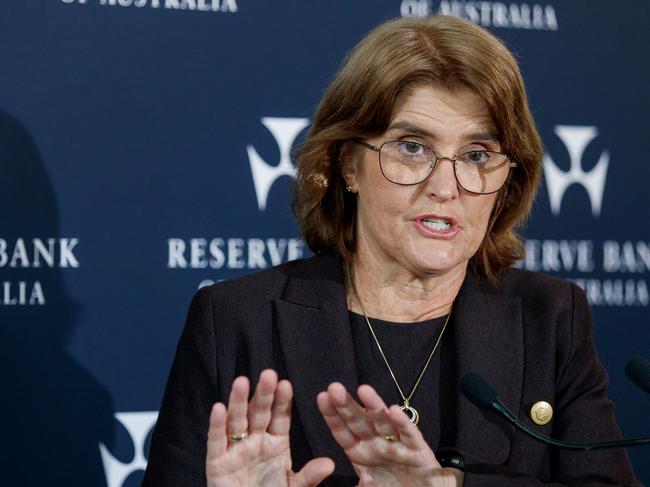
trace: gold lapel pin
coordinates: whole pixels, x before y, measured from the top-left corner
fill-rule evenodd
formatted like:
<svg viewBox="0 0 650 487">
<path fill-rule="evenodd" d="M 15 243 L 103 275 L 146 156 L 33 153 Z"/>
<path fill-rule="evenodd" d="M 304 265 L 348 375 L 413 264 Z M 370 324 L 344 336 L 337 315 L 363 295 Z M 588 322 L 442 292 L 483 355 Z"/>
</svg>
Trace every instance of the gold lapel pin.
<svg viewBox="0 0 650 487">
<path fill-rule="evenodd" d="M 544 401 L 538 401 L 531 407 L 530 414 L 532 421 L 538 425 L 544 425 L 548 424 L 551 420 L 553 416 L 553 408 L 548 402 Z"/>
</svg>

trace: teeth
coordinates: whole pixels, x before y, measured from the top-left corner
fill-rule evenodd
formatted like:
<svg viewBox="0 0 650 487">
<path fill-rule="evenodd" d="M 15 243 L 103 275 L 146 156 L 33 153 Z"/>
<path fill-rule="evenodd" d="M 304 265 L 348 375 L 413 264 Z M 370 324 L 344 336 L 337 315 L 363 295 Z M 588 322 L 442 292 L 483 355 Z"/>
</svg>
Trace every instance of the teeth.
<svg viewBox="0 0 650 487">
<path fill-rule="evenodd" d="M 438 231 L 447 230 L 451 227 L 451 223 L 443 219 L 430 219 L 426 220 L 422 220 L 422 223 L 427 227 L 433 230 Z"/>
</svg>

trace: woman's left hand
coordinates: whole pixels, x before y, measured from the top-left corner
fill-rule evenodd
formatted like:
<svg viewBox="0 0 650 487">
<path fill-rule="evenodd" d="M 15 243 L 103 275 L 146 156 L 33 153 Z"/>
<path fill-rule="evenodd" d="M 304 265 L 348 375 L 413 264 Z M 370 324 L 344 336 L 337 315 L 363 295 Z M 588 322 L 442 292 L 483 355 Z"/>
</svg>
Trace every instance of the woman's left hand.
<svg viewBox="0 0 650 487">
<path fill-rule="evenodd" d="M 441 467 L 417 426 L 411 423 L 407 415 L 396 406 L 387 407 L 381 398 L 372 387 L 365 385 L 359 387 L 358 395 L 363 405 L 358 404 L 341 383 L 334 383 L 317 396 L 317 404 L 331 432 L 350 460 L 360 480 L 359 487 L 401 486 L 460 487 L 463 483 L 463 474 L 459 469 Z"/>
</svg>

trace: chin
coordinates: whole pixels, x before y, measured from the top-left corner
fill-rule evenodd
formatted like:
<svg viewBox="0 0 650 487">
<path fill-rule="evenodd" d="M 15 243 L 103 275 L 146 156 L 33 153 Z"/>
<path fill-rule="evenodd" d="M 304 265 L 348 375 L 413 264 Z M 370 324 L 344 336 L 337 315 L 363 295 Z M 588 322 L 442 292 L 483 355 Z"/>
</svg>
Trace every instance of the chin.
<svg viewBox="0 0 650 487">
<path fill-rule="evenodd" d="M 446 261 L 442 261 L 434 259 L 429 260 L 413 262 L 414 267 L 420 271 L 424 275 L 430 275 L 443 274 L 457 266 L 453 263 Z"/>
<path fill-rule="evenodd" d="M 416 266 L 427 274 L 443 274 L 458 268 L 462 265 L 467 265 L 467 260 L 459 258 L 455 256 L 440 256 L 439 254 L 427 257 L 423 260 L 421 256 L 415 261 Z"/>
</svg>

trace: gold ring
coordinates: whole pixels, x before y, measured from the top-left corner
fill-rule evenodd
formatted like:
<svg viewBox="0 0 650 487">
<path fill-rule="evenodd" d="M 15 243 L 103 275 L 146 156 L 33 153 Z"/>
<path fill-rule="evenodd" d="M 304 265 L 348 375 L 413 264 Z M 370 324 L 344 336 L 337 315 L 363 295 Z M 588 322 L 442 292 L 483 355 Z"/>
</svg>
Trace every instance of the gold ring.
<svg viewBox="0 0 650 487">
<path fill-rule="evenodd" d="M 234 442 L 238 442 L 244 439 L 248 436 L 248 433 L 246 432 L 239 434 L 229 434 L 227 435 L 229 440 L 234 443 Z"/>
<path fill-rule="evenodd" d="M 384 438 L 385 439 L 390 442 L 394 442 L 399 440 L 400 438 L 399 433 L 397 433 L 393 435 L 385 435 Z"/>
</svg>

